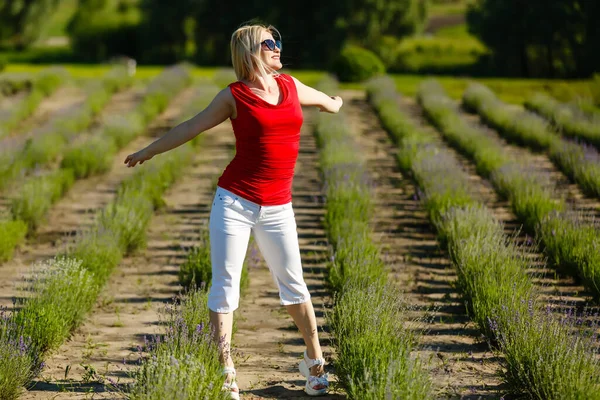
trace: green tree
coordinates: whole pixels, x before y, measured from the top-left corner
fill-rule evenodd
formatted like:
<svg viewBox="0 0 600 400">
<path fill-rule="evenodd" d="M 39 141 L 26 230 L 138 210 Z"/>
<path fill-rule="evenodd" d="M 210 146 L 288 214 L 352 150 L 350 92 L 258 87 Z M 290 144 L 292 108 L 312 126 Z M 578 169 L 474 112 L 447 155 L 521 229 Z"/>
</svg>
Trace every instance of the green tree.
<svg viewBox="0 0 600 400">
<path fill-rule="evenodd" d="M 142 0 L 141 7 L 143 15 L 143 21 L 140 31 L 140 36 L 143 41 L 144 50 L 140 55 L 142 61 L 147 61 L 167 63 L 191 59 L 196 51 L 196 46 L 194 34 L 196 28 L 197 14 L 206 9 L 207 0 L 177 0 L 177 6 L 173 6 L 173 0 Z"/>
<path fill-rule="evenodd" d="M 56 8 L 59 0 L 4 0 L 0 2 L 0 41 L 11 44 L 21 49 L 26 47 L 33 43 L 39 36 L 44 18 Z"/>
<path fill-rule="evenodd" d="M 427 15 L 427 0 L 346 0 L 344 16 L 342 22 L 344 28 L 352 39 L 366 47 L 386 35 L 400 37 L 416 33 L 423 30 Z"/>
<path fill-rule="evenodd" d="M 196 61 L 201 64 L 209 64 L 222 65 L 230 63 L 230 37 L 234 30 L 246 23 L 260 23 L 274 26 L 280 31 L 284 45 L 282 60 L 284 65 L 292 67 L 323 66 L 328 64 L 338 52 L 344 39 L 343 33 L 336 23 L 340 10 L 336 2 L 324 2 L 317 0 L 308 0 L 301 2 L 285 2 L 261 4 L 244 0 L 232 0 L 225 2 L 218 0 L 207 0 L 204 6 L 196 8 Z"/>
<path fill-rule="evenodd" d="M 79 0 L 79 5 L 75 14 L 69 24 L 67 30 L 70 36 L 74 52 L 81 58 L 87 61 L 104 61 L 108 58 L 115 55 L 123 55 L 137 58 L 140 51 L 138 40 L 139 26 L 141 22 L 141 14 L 137 0 Z"/>
<path fill-rule="evenodd" d="M 568 77 L 587 76 L 600 69 L 600 60 L 598 52 L 594 50 L 600 38 L 600 29 L 597 22 L 600 17 L 600 3 L 594 0 L 477 0 L 468 8 L 467 17 L 470 32 L 479 37 L 493 52 L 493 62 L 501 73 L 525 76 L 563 76 Z"/>
</svg>

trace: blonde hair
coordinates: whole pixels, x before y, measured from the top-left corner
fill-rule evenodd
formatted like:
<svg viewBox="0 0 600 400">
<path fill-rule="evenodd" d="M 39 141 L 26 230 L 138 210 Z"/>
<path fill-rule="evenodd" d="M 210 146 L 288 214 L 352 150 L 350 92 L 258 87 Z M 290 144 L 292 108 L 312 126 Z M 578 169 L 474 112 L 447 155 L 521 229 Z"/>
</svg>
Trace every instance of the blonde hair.
<svg viewBox="0 0 600 400">
<path fill-rule="evenodd" d="M 266 31 L 280 38 L 279 32 L 272 26 L 267 26 L 255 24 L 253 25 L 246 25 L 239 28 L 232 34 L 230 47 L 233 67 L 238 80 L 254 81 L 259 76 L 266 79 L 267 75 L 272 74 L 277 74 L 275 70 L 266 65 L 260 57 L 261 47 L 261 37 L 263 32 Z"/>
</svg>

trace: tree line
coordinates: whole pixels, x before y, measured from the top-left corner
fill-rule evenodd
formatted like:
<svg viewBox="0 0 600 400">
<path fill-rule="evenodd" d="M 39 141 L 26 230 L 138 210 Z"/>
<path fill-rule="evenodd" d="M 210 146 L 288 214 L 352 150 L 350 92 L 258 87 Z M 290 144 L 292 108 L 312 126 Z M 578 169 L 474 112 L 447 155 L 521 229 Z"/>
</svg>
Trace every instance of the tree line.
<svg viewBox="0 0 600 400">
<path fill-rule="evenodd" d="M 311 0 L 280 2 L 237 0 L 177 0 L 177 6 L 171 0 L 80 0 L 78 8 L 68 28 L 75 52 L 84 59 L 94 61 L 103 59 L 111 53 L 127 54 L 144 63 L 170 63 L 182 60 L 189 60 L 204 65 L 226 65 L 230 61 L 229 44 L 231 33 L 243 23 L 254 22 L 275 26 L 282 34 L 282 39 L 286 50 L 282 54 L 282 62 L 293 67 L 325 68 L 331 64 L 345 43 L 350 41 L 369 48 L 383 35 L 407 35 L 422 31 L 426 20 L 426 7 L 428 0 L 339 0 L 333 1 Z"/>
<path fill-rule="evenodd" d="M 82 61 L 103 61 L 113 55 L 128 55 L 143 63 L 168 63 L 187 60 L 203 65 L 228 65 L 230 56 L 228 46 L 231 33 L 243 22 L 257 22 L 275 25 L 280 30 L 285 48 L 282 57 L 285 64 L 295 68 L 329 68 L 345 44 L 350 43 L 381 53 L 386 37 L 402 37 L 422 32 L 427 20 L 428 0 L 338 0 L 334 1 L 312 0 L 277 2 L 238 0 L 177 0 L 176 4 L 170 0 L 79 0 L 77 11 L 67 27 L 75 56 Z M 481 39 L 491 51 L 480 63 L 499 75 L 553 77 L 587 77 L 600 70 L 600 53 L 596 48 L 600 40 L 600 0 L 472 0 L 467 12 L 468 30 Z M 0 0 L 0 41 L 23 49 L 34 42 L 39 34 L 41 23 L 58 5 L 59 0 Z"/>
</svg>

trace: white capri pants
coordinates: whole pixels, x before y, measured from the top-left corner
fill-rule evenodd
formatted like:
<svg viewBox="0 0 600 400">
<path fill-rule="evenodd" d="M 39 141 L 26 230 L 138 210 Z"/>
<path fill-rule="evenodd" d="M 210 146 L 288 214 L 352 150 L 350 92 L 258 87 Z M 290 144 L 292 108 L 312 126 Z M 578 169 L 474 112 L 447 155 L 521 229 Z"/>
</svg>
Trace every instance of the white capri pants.
<svg viewBox="0 0 600 400">
<path fill-rule="evenodd" d="M 251 231 L 254 232 L 256 242 L 279 289 L 280 303 L 284 305 L 300 304 L 310 300 L 310 295 L 304 281 L 295 218 L 291 203 L 275 206 L 261 206 L 236 195 L 225 189 L 217 186 L 209 221 L 212 273 L 212 281 L 208 299 L 208 306 L 210 310 L 220 313 L 230 313 L 239 307 L 241 273 L 249 241 Z"/>
</svg>

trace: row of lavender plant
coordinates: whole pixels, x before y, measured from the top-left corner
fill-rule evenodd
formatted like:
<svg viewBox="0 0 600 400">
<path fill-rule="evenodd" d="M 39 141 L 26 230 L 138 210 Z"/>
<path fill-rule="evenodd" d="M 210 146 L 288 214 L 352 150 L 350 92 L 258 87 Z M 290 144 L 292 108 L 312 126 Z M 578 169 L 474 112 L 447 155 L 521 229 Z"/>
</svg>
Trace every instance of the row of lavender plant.
<svg viewBox="0 0 600 400">
<path fill-rule="evenodd" d="M 455 158 L 436 142 L 435 135 L 419 127 L 398 108 L 398 97 L 392 80 L 386 77 L 371 81 L 368 90 L 371 103 L 377 111 L 383 124 L 399 145 L 399 162 L 415 179 L 421 191 L 421 197 L 432 222 L 437 230 L 441 243 L 445 244 L 458 274 L 457 286 L 464 296 L 469 313 L 486 337 L 496 344 L 505 357 L 503 377 L 513 390 L 540 399 L 600 399 L 598 388 L 600 384 L 598 359 L 595 353 L 595 338 L 590 336 L 596 326 L 584 328 L 578 319 L 570 316 L 558 320 L 538 300 L 528 272 L 527 258 L 521 248 L 504 235 L 504 227 L 478 200 L 469 178 Z"/>
<path fill-rule="evenodd" d="M 591 146 L 563 139 L 553 130 L 547 120 L 529 111 L 519 109 L 506 104 L 499 100 L 491 90 L 480 84 L 473 84 L 468 87 L 463 96 L 463 104 L 467 110 L 476 111 L 491 126 L 497 129 L 506 139 L 531 148 L 535 150 L 547 150 L 552 161 L 566 175 L 580 186 L 584 192 L 592 196 L 600 197 L 600 154 Z"/>
<path fill-rule="evenodd" d="M 184 146 L 165 155 L 156 157 L 152 162 L 140 168 L 128 179 L 121 183 L 116 198 L 99 213 L 95 225 L 89 230 L 78 235 L 62 256 L 50 261 L 46 267 L 37 272 L 27 288 L 29 296 L 19 300 L 13 313 L 5 315 L 0 326 L 0 355 L 8 358 L 0 360 L 0 399 L 15 399 L 21 390 L 40 369 L 42 361 L 49 352 L 57 348 L 81 322 L 94 303 L 102 287 L 123 256 L 144 246 L 146 242 L 146 231 L 154 210 L 163 204 L 162 195 L 181 174 L 181 170 L 191 159 L 193 152 L 190 146 Z"/>
<path fill-rule="evenodd" d="M 50 68 L 39 73 L 33 81 L 31 91 L 24 97 L 8 109 L 0 113 L 0 138 L 10 134 L 19 124 L 33 113 L 44 98 L 48 97 L 69 80 L 69 76 L 66 70 L 57 68 Z"/>
<path fill-rule="evenodd" d="M 568 209 L 551 187 L 549 177 L 525 166 L 520 166 L 518 161 L 499 151 L 502 147 L 499 142 L 482 133 L 459 116 L 458 111 L 437 83 L 428 83 L 421 88 L 420 99 L 430 118 L 441 130 L 451 142 L 474 160 L 480 173 L 489 178 L 500 194 L 510 199 L 514 213 L 530 232 L 534 232 L 543 245 L 544 252 L 552 263 L 563 271 L 580 279 L 585 286 L 595 297 L 600 298 L 600 238 L 598 234 L 598 221 L 586 222 L 586 216 Z"/>
<path fill-rule="evenodd" d="M 92 175 L 107 172 L 110 168 L 117 151 L 146 129 L 148 122 L 166 107 L 169 100 L 191 82 L 190 68 L 177 66 L 165 71 L 150 83 L 143 101 L 139 105 L 137 110 L 123 116 L 112 116 L 93 136 L 84 136 L 84 139 L 70 146 L 66 143 L 60 142 L 59 147 L 54 147 L 55 157 L 62 157 L 60 168 L 50 171 L 42 171 L 25 179 L 12 200 L 9 217 L 0 222 L 0 238 L 6 235 L 12 235 L 5 243 L 5 249 L 0 255 L 0 260 L 7 260 L 11 258 L 15 247 L 20 244 L 27 233 L 33 233 L 42 222 L 53 204 L 68 191 L 76 179 L 82 179 Z M 108 84 L 115 90 L 122 88 L 122 81 L 115 78 L 114 73 L 109 73 L 107 77 Z M 65 131 L 75 135 L 77 129 L 52 133 L 44 137 L 51 140 L 56 135 L 62 135 Z M 126 74 L 123 79 L 128 79 Z"/>
<path fill-rule="evenodd" d="M 573 138 L 582 140 L 600 149 L 600 118 L 590 118 L 581 110 L 572 104 L 564 104 L 545 94 L 538 93 L 526 100 L 525 107 L 537 113 L 550 120 L 559 131 L 565 135 Z"/>
<path fill-rule="evenodd" d="M 373 211 L 372 192 L 363 161 L 344 114 L 318 114 L 315 133 L 320 151 L 320 165 L 325 183 L 326 208 L 325 225 L 333 251 L 329 268 L 329 281 L 335 293 L 334 307 L 327 314 L 327 320 L 330 325 L 336 351 L 334 364 L 337 376 L 350 399 L 428 399 L 433 397 L 431 381 L 420 360 L 410 355 L 416 348 L 416 343 L 419 332 L 415 327 L 415 321 L 408 318 L 411 309 L 396 286 L 387 282 L 387 274 L 378 245 L 374 242 L 370 223 Z M 328 78 L 319 84 L 319 89 L 327 93 L 334 93 L 338 90 L 336 82 Z"/>
</svg>

